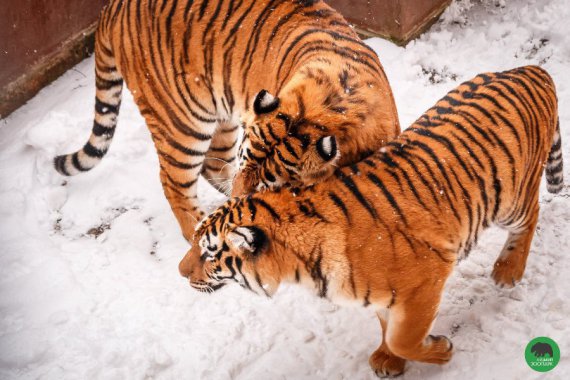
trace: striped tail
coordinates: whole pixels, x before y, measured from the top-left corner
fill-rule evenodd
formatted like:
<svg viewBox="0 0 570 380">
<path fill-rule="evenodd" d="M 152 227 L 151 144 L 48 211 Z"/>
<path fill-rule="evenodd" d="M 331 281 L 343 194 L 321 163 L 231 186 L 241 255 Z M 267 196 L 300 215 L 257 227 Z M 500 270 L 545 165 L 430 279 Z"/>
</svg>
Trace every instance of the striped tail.
<svg viewBox="0 0 570 380">
<path fill-rule="evenodd" d="M 120 106 L 123 83 L 123 79 L 117 69 L 111 48 L 107 44 L 106 32 L 100 23 L 97 32 L 95 48 L 96 83 L 95 116 L 91 136 L 82 149 L 74 153 L 55 157 L 54 162 L 55 169 L 63 175 L 70 176 L 89 170 L 96 166 L 107 152 L 113 138 Z"/>
<path fill-rule="evenodd" d="M 559 121 L 558 119 L 556 130 L 553 139 L 551 150 L 547 161 L 545 173 L 546 173 L 547 189 L 551 193 L 557 193 L 561 191 L 563 187 L 563 164 Z"/>
</svg>

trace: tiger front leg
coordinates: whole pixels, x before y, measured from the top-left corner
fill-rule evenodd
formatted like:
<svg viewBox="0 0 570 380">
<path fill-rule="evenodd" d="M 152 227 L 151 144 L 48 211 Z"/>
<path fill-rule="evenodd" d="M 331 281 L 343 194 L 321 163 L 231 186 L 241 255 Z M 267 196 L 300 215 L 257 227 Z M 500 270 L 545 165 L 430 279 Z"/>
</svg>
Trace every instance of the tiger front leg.
<svg viewBox="0 0 570 380">
<path fill-rule="evenodd" d="M 236 172 L 236 160 L 237 156 L 239 127 L 228 122 L 220 122 L 218 127 L 215 133 L 204 161 L 202 173 L 209 183 L 219 191 L 229 196 L 232 189 L 232 182 Z"/>
<path fill-rule="evenodd" d="M 370 366 L 378 377 L 393 377 L 401 375 L 404 371 L 405 364 L 406 360 L 396 356 L 390 350 L 386 342 L 386 333 L 389 315 L 389 310 L 378 311 L 377 315 L 379 319 L 382 331 L 382 342 L 375 352 L 370 356 L 369 361 Z"/>
<path fill-rule="evenodd" d="M 395 302 L 391 307 L 385 337 L 385 341 L 389 350 L 393 355 L 404 359 L 436 364 L 445 364 L 451 359 L 453 352 L 453 346 L 450 340 L 444 336 L 434 336 L 429 334 L 434 320 L 437 314 L 444 283 L 452 268 L 449 264 L 442 272 L 433 267 L 430 274 L 426 274 L 424 279 L 415 286 L 411 287 L 407 292 L 399 292 Z"/>
</svg>

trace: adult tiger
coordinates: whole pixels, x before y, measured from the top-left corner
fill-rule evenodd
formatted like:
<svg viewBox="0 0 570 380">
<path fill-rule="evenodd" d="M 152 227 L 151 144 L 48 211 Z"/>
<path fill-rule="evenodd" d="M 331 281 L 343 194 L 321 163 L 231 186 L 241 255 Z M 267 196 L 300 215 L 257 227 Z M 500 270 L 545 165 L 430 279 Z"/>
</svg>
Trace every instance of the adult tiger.
<svg viewBox="0 0 570 380">
<path fill-rule="evenodd" d="M 192 248 L 180 263 L 180 271 L 197 290 L 210 292 L 234 281 L 255 293 L 272 296 L 281 281 L 299 282 L 315 289 L 320 295 L 336 302 L 349 302 L 375 308 L 382 326 L 383 341 L 368 361 L 378 375 L 402 374 L 406 359 L 442 364 L 452 357 L 452 344 L 446 337 L 429 335 L 445 282 L 458 258 L 468 253 L 483 229 L 494 223 L 510 231 L 508 239 L 495 264 L 492 276 L 498 285 L 511 287 L 522 278 L 538 216 L 539 183 L 545 165 L 548 191 L 555 192 L 562 190 L 562 162 L 560 132 L 557 122 L 557 101 L 553 82 L 547 73 L 538 67 L 528 66 L 504 72 L 482 74 L 451 91 L 395 140 L 367 159 L 336 171 L 335 176 L 314 186 L 297 192 L 290 190 L 266 191 L 231 200 L 203 221 L 197 230 Z"/>
<path fill-rule="evenodd" d="M 160 161 L 160 176 L 164 191 L 186 238 L 190 239 L 196 222 L 204 216 L 197 198 L 197 180 L 200 173 L 221 190 L 229 190 L 226 185 L 233 178 L 240 120 L 248 111 L 264 116 L 265 121 L 277 125 L 285 121 L 294 124 L 304 148 L 317 145 L 321 154 L 313 157 L 313 163 L 300 169 L 309 171 L 313 168 L 336 164 L 339 154 L 329 135 L 354 141 L 349 150 L 340 152 L 342 162 L 356 162 L 362 153 L 378 148 L 399 132 L 396 109 L 387 79 L 375 52 L 364 44 L 341 16 L 321 1 L 301 0 L 197 0 L 113 0 L 101 13 L 95 44 L 96 84 L 95 119 L 90 139 L 79 152 L 54 158 L 56 170 L 66 176 L 93 169 L 107 152 L 115 130 L 124 79 L 151 132 Z"/>
</svg>

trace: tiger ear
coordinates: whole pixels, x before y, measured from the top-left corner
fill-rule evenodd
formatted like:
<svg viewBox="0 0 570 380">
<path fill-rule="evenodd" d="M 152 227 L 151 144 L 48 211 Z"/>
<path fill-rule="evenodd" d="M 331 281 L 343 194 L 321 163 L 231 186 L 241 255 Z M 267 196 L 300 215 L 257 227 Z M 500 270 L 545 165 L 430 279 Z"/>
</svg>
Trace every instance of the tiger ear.
<svg viewBox="0 0 570 380">
<path fill-rule="evenodd" d="M 254 112 L 258 115 L 269 113 L 274 111 L 279 105 L 279 99 L 272 95 L 266 90 L 261 90 L 257 95 L 254 101 Z"/>
<path fill-rule="evenodd" d="M 231 248 L 232 248 L 243 254 L 248 254 L 253 256 L 257 256 L 263 252 L 267 245 L 268 239 L 264 231 L 257 227 L 253 226 L 238 226 L 227 234 L 227 240 Z"/>
</svg>

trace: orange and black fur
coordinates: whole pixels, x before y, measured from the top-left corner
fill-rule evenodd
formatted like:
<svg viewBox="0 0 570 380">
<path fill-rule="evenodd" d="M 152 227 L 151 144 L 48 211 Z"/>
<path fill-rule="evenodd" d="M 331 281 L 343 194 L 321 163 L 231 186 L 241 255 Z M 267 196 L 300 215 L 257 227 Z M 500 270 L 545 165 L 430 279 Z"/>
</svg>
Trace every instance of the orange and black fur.
<svg viewBox="0 0 570 380">
<path fill-rule="evenodd" d="M 538 218 L 540 180 L 545 166 L 548 191 L 556 193 L 562 189 L 562 160 L 555 88 L 550 76 L 538 67 L 528 66 L 504 72 L 482 74 L 452 90 L 396 139 L 373 155 L 356 164 L 339 169 L 327 180 L 305 190 L 284 189 L 260 192 L 246 197 L 232 199 L 203 221 L 195 234 L 193 247 L 180 263 L 180 272 L 199 291 L 212 292 L 227 283 L 236 282 L 258 294 L 272 295 L 282 281 L 302 283 L 316 290 L 320 296 L 341 303 L 354 303 L 375 309 L 382 325 L 383 337 L 381 344 L 368 361 L 377 375 L 396 375 L 403 372 L 406 359 L 441 364 L 452 358 L 452 344 L 446 337 L 428 335 L 437 313 L 444 285 L 457 260 L 468 253 L 484 229 L 494 223 L 509 231 L 508 239 L 493 268 L 492 277 L 498 285 L 510 287 L 521 280 Z"/>
<path fill-rule="evenodd" d="M 283 122 L 281 115 L 287 114 L 290 122 L 298 126 L 299 134 L 289 139 L 302 138 L 303 148 L 318 145 L 323 148 L 314 165 L 335 164 L 339 155 L 326 138 L 330 134 L 343 141 L 345 133 L 353 136 L 346 152 L 341 152 L 345 160 L 356 162 L 361 152 L 374 150 L 399 133 L 396 109 L 389 85 L 375 52 L 362 42 L 341 16 L 322 1 L 312 0 L 113 0 L 102 13 L 96 34 L 95 54 L 96 72 L 95 118 L 90 139 L 79 152 L 57 157 L 54 162 L 56 169 L 64 175 L 72 175 L 92 169 L 108 151 L 116 126 L 123 84 L 127 85 L 151 132 L 160 161 L 160 176 L 164 191 L 183 231 L 189 240 L 195 225 L 204 215 L 197 198 L 197 181 L 200 173 L 219 189 L 227 192 L 235 172 L 239 130 L 242 119 L 261 118 L 267 123 L 278 125 Z"/>
</svg>

